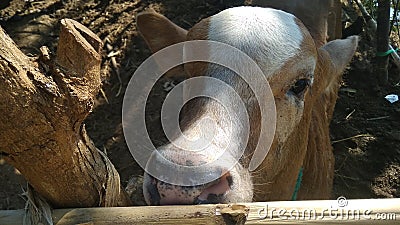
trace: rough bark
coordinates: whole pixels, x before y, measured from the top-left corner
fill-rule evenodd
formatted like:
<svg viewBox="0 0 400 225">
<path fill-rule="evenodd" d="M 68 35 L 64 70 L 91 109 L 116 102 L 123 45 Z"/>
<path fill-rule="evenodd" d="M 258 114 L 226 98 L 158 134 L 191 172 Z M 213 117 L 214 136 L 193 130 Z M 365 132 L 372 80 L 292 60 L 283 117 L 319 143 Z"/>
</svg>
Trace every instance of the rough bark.
<svg viewBox="0 0 400 225">
<path fill-rule="evenodd" d="M 388 45 L 389 47 L 389 40 L 390 24 L 389 20 L 390 14 L 390 0 L 378 0 L 378 5 L 377 28 L 377 53 L 383 53 L 389 50 Z M 388 71 L 389 55 L 384 56 L 377 56 L 377 72 L 378 80 L 381 85 L 384 85 L 388 83 Z"/>
<path fill-rule="evenodd" d="M 93 101 L 101 86 L 100 71 L 102 43 L 96 35 L 80 24 L 72 20 L 65 19 L 61 21 L 61 30 L 56 59 L 52 58 L 47 49 L 42 47 L 42 55 L 36 58 L 30 58 L 23 54 L 0 26 L 0 152 L 8 162 L 18 169 L 37 192 L 41 195 L 55 207 L 125 206 L 129 204 L 129 200 L 121 189 L 119 175 L 107 157 L 95 147 L 87 135 L 83 121 L 90 112 L 93 106 Z"/>
</svg>

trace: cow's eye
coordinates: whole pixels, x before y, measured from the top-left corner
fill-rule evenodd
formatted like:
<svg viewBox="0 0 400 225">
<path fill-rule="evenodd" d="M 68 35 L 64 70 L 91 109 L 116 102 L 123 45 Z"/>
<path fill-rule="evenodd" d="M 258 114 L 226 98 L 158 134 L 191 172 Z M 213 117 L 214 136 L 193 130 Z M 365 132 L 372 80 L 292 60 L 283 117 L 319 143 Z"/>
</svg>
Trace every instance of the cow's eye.
<svg viewBox="0 0 400 225">
<path fill-rule="evenodd" d="M 309 79 L 303 78 L 305 79 L 300 79 L 290 88 L 290 92 L 299 97 L 303 97 L 304 94 L 308 87 L 309 87 L 311 83 L 310 79 Z"/>
</svg>

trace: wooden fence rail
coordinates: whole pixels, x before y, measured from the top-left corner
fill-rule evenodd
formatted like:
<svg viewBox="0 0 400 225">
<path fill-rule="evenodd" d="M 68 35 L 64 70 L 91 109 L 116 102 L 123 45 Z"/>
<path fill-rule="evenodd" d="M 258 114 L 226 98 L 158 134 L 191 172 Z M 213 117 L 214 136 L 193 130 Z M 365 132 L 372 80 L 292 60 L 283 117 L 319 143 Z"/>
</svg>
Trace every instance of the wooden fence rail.
<svg viewBox="0 0 400 225">
<path fill-rule="evenodd" d="M 231 204 L 176 206 L 121 207 L 103 208 L 89 208 L 59 209 L 53 210 L 52 216 L 54 223 L 58 225 L 81 224 L 115 224 L 119 225 L 124 224 L 176 224 L 180 225 L 189 224 L 303 224 L 400 224 L 400 199 L 370 199 L 348 200 L 343 198 L 336 200 L 310 201 L 261 202 L 255 203 Z M 0 212 L 0 225 L 18 225 L 22 224 L 24 214 L 24 210 L 4 210 Z"/>
</svg>

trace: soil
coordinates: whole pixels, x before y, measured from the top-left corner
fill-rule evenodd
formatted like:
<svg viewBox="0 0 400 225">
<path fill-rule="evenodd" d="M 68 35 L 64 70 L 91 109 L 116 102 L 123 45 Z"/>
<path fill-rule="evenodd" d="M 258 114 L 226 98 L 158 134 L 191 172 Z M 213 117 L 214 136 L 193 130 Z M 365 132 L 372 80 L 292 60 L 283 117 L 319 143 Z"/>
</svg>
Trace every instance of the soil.
<svg viewBox="0 0 400 225">
<path fill-rule="evenodd" d="M 139 178 L 143 171 L 135 163 L 126 145 L 122 131 L 121 118 L 122 103 L 125 89 L 135 69 L 149 56 L 150 52 L 137 32 L 135 25 L 135 15 L 149 7 L 163 14 L 181 27 L 188 29 L 201 19 L 242 2 L 233 0 L 229 5 L 220 0 L 134 0 L 130 1 L 114 0 L 90 0 L 86 1 L 70 0 L 48 0 L 44 1 L 24 0 L 5 1 L 0 4 L 0 24 L 23 51 L 29 55 L 37 55 L 41 46 L 46 45 L 55 53 L 59 26 L 59 21 L 63 18 L 71 18 L 83 24 L 96 33 L 105 43 L 102 67 L 103 88 L 97 97 L 95 108 L 85 122 L 88 133 L 98 148 L 106 152 L 120 173 L 122 185 L 126 186 L 131 175 Z M 391 104 L 383 98 L 388 94 L 400 94 L 399 71 L 392 67 L 389 74 L 390 80 L 389 85 L 382 85 L 377 88 L 377 74 L 373 72 L 374 60 L 371 41 L 366 36 L 362 42 L 355 58 L 345 74 L 331 127 L 331 132 L 336 160 L 336 167 L 333 197 L 343 196 L 350 198 L 400 197 L 400 118 L 400 102 Z M 24 207 L 24 200 L 22 196 L 26 183 L 18 171 L 0 158 L 0 209 L 19 209 Z M 164 85 L 172 81 L 163 77 L 153 89 L 147 107 L 147 127 L 156 146 L 165 142 L 159 121 L 159 109 L 167 92 Z M 144 204 L 139 195 L 136 204 Z"/>
</svg>

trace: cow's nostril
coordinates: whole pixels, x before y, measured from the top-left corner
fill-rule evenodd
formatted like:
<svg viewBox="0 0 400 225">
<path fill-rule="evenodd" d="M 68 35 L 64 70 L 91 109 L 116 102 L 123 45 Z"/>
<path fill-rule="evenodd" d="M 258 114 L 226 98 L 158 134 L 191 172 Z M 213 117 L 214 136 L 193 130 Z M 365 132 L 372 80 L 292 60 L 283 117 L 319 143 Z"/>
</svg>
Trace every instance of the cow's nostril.
<svg viewBox="0 0 400 225">
<path fill-rule="evenodd" d="M 212 204 L 219 203 L 223 200 L 224 196 L 230 189 L 232 185 L 233 181 L 231 176 L 229 172 L 228 172 L 222 176 L 218 181 L 218 182 L 204 189 L 201 193 L 195 200 L 194 204 Z"/>
</svg>

